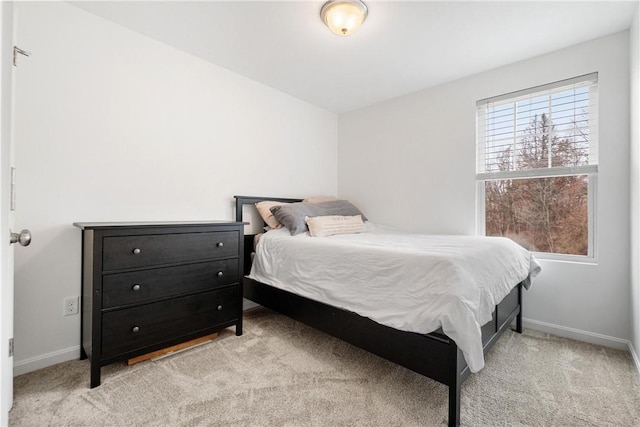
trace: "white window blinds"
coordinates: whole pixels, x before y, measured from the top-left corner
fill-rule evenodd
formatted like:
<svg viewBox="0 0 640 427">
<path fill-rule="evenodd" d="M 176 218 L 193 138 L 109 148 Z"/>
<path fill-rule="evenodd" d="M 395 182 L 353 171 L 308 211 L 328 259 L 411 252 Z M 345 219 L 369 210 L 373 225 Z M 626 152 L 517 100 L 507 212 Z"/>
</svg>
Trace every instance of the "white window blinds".
<svg viewBox="0 0 640 427">
<path fill-rule="evenodd" d="M 477 180 L 554 176 L 596 173 L 598 163 L 597 94 L 597 73 L 574 78 L 482 100 L 477 102 Z"/>
</svg>

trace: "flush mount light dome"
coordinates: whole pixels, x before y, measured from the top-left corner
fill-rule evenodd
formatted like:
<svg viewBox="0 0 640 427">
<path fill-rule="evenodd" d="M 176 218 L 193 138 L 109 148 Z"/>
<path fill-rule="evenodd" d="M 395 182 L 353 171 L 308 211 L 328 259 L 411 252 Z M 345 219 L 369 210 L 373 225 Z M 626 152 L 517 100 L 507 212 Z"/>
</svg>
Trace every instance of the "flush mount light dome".
<svg viewBox="0 0 640 427">
<path fill-rule="evenodd" d="M 368 8 L 361 0 L 330 0 L 322 6 L 320 14 L 323 21 L 329 28 L 334 33 L 341 36 L 354 34 L 360 27 L 366 18 L 368 13 Z"/>
</svg>

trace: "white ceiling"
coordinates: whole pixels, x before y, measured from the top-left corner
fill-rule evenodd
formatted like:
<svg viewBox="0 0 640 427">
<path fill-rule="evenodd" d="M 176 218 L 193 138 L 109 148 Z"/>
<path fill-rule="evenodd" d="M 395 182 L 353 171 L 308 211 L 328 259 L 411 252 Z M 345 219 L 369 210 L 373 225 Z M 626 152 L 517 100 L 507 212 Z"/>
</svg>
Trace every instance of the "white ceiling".
<svg viewBox="0 0 640 427">
<path fill-rule="evenodd" d="M 499 2 L 477 1 L 384 1 L 368 0 L 369 16 L 358 33 L 349 37 L 336 36 L 327 29 L 318 16 L 323 1 L 210 1 L 126 2 L 120 1 L 76 2 L 72 4 L 143 34 L 330 111 L 340 113 L 576 44 L 629 28 L 638 0 L 622 1 L 519 1 Z"/>
</svg>

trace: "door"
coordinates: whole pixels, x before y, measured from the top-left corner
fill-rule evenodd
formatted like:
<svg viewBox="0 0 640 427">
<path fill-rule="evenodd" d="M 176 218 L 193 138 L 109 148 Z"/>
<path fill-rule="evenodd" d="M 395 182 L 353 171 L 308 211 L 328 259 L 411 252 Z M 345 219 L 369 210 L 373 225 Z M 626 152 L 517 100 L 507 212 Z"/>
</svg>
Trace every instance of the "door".
<svg viewBox="0 0 640 427">
<path fill-rule="evenodd" d="M 8 426 L 8 412 L 11 408 L 13 397 L 13 358 L 9 343 L 13 336 L 13 251 L 9 241 L 10 230 L 12 218 L 10 202 L 11 198 L 11 136 L 12 81 L 13 19 L 13 2 L 0 2 L 0 30 L 1 34 L 0 57 L 0 170 L 1 177 L 0 208 L 0 378 L 1 382 L 0 397 L 0 426 Z"/>
<path fill-rule="evenodd" d="M 14 171 L 12 167 L 12 145 L 13 139 L 12 126 L 14 66 L 14 21 L 13 2 L 0 2 L 0 31 L 1 35 L 0 52 L 0 174 L 1 178 L 0 197 L 0 426 L 8 426 L 8 414 L 13 402 L 13 318 L 14 300 L 13 243 L 19 243 L 24 246 L 30 243 L 31 238 L 29 230 L 24 230 L 20 233 L 12 233 L 14 202 Z"/>
</svg>

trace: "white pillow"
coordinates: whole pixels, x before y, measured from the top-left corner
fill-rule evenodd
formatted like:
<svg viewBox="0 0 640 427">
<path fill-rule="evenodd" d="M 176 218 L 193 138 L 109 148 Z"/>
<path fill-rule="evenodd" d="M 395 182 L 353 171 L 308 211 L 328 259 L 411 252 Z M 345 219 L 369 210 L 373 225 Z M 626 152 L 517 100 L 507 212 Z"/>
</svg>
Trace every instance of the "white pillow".
<svg viewBox="0 0 640 427">
<path fill-rule="evenodd" d="M 255 204 L 257 210 L 264 221 L 267 225 L 273 229 L 278 228 L 282 226 L 270 210 L 271 207 L 282 205 L 287 203 L 273 201 L 262 201 Z"/>
<path fill-rule="evenodd" d="M 361 215 L 349 216 L 344 216 L 333 215 L 329 216 L 305 217 L 305 220 L 309 229 L 310 235 L 314 237 L 326 237 L 341 234 L 356 234 L 364 231 L 364 223 Z"/>
</svg>

